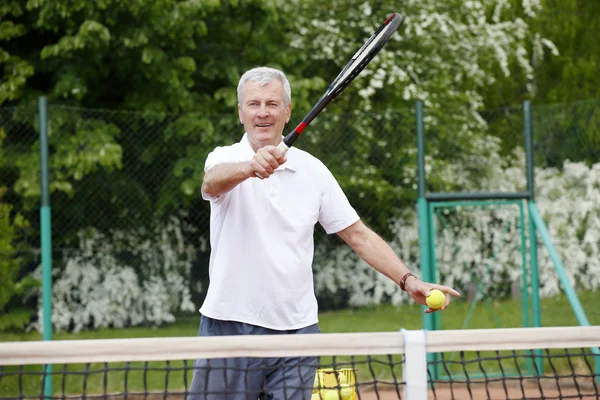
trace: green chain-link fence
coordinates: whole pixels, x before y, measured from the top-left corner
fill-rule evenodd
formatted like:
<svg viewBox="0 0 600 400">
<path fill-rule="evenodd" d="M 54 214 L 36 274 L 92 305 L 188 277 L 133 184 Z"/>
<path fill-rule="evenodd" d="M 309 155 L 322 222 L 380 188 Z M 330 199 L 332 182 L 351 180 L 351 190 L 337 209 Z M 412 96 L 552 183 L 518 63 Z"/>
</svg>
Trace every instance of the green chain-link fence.
<svg viewBox="0 0 600 400">
<path fill-rule="evenodd" d="M 173 114 L 83 109 L 50 104 L 48 108 L 54 277 L 54 322 L 61 330 L 110 325 L 116 326 L 171 321 L 178 313 L 195 311 L 202 301 L 208 278 L 209 204 L 199 197 L 205 156 L 216 147 L 237 142 L 243 133 L 236 112 L 227 115 Z M 319 158 L 330 168 L 364 221 L 385 237 L 411 267 L 418 263 L 418 247 L 414 217 L 416 150 L 414 109 L 410 106 L 373 113 L 338 114 L 325 112 L 309 128 L 296 145 Z M 452 132 L 442 122 L 451 115 L 425 116 L 430 171 L 428 181 L 436 191 L 497 190 L 526 185 L 522 152 L 523 125 L 521 107 L 479 113 L 466 119 L 464 131 Z M 26 258 L 7 253 L 19 262 L 19 278 L 39 268 L 39 157 L 37 109 L 1 109 L 0 130 L 3 134 L 0 184 L 3 188 L 2 205 L 12 205 L 11 216 L 18 211 L 31 224 L 11 241 Z M 598 101 L 567 106 L 534 106 L 534 126 L 540 198 L 551 179 L 545 169 L 556 166 L 563 172 L 563 158 L 592 164 L 598 149 Z M 327 237 L 319 227 L 316 232 L 316 288 L 323 308 L 388 300 L 395 297 L 393 285 L 369 283 L 373 276 L 365 273 L 336 237 Z M 35 309 L 37 298 L 15 295 L 3 313 L 25 302 L 25 309 Z M 592 207 L 589 214 L 600 219 L 598 209 Z M 587 147 L 577 147 L 579 135 Z"/>
<path fill-rule="evenodd" d="M 206 155 L 216 147 L 237 142 L 243 133 L 237 115 L 167 114 L 86 109 L 51 104 L 48 108 L 53 259 L 53 320 L 59 329 L 80 329 L 91 326 L 121 325 L 169 322 L 178 313 L 196 311 L 202 300 L 208 279 L 209 237 L 209 204 L 202 200 L 199 193 Z M 310 127 L 310 134 L 298 142 L 298 147 L 309 151 L 326 162 L 337 175 L 355 206 L 366 221 L 390 239 L 389 221 L 401 211 L 398 201 L 410 204 L 412 183 L 397 173 L 410 165 L 413 121 L 403 123 L 402 113 L 395 112 L 384 115 L 323 115 Z M 9 161 L 1 170 L 2 180 L 9 189 L 4 201 L 17 206 L 33 222 L 31 238 L 23 239 L 27 247 L 37 254 L 40 242 L 38 214 L 40 191 L 37 109 L 25 114 L 18 110 L 2 109 L 2 126 L 9 132 L 3 146 Z M 320 228 L 316 234 L 318 243 L 324 247 L 335 246 L 338 240 L 328 238 Z M 39 261 L 21 268 L 22 273 L 37 272 Z M 373 138 L 373 133 L 393 130 L 394 134 Z M 334 305 L 334 293 L 330 291 L 330 304 Z"/>
<path fill-rule="evenodd" d="M 592 300 L 594 291 L 600 289 L 600 257 L 600 208 L 597 200 L 600 195 L 600 166 L 597 155 L 600 148 L 600 101 L 586 101 L 581 103 L 533 106 L 531 124 L 534 140 L 535 184 L 535 199 L 546 223 L 570 281 L 576 287 L 578 296 L 591 323 L 599 323 L 600 315 Z M 497 204 L 490 203 L 473 206 L 456 206 L 435 209 L 436 260 L 441 278 L 445 283 L 461 289 L 473 302 L 467 305 L 470 313 L 477 302 L 489 310 L 489 319 L 467 322 L 446 320 L 446 328 L 519 326 L 532 315 L 520 315 L 518 308 L 506 309 L 503 304 L 488 300 L 511 296 L 523 299 L 527 294 L 519 289 L 523 279 L 521 266 L 530 262 L 529 240 L 525 240 L 526 247 L 523 255 L 521 229 L 528 237 L 527 226 L 522 226 L 517 205 Z M 470 147 L 439 149 L 444 133 L 434 129 L 426 130 L 427 154 L 433 154 L 428 191 L 497 192 L 525 192 L 527 188 L 524 149 L 524 113 L 522 107 L 507 107 L 478 113 L 486 125 L 487 139 L 473 137 L 474 142 L 483 144 Z M 540 310 L 542 323 L 565 325 L 576 323 L 574 311 L 560 296 L 563 289 L 548 252 L 538 236 L 538 249 L 540 292 L 543 297 L 558 296 L 549 301 L 544 301 Z M 460 156 L 448 157 L 451 152 L 460 152 Z M 444 165 L 451 171 L 444 177 Z M 525 281 L 531 284 L 531 275 Z"/>
<path fill-rule="evenodd" d="M 538 106 L 534 108 L 533 121 L 535 139 L 536 197 L 541 212 L 570 279 L 576 287 L 578 296 L 591 324 L 600 324 L 600 310 L 595 305 L 593 292 L 600 289 L 600 179 L 600 99 L 573 103 Z M 556 301 L 542 303 L 542 323 L 558 315 L 566 316 L 565 324 L 573 320 L 573 311 Z M 553 273 L 547 250 L 542 248 L 539 255 L 541 280 Z M 557 285 L 549 285 L 548 291 L 558 292 Z"/>
<path fill-rule="evenodd" d="M 536 107 L 533 117 L 537 136 L 536 147 L 537 165 L 543 167 L 562 167 L 565 161 L 578 162 L 584 162 L 589 165 L 596 163 L 600 160 L 600 100 L 584 101 L 573 103 L 542 106 Z"/>
</svg>

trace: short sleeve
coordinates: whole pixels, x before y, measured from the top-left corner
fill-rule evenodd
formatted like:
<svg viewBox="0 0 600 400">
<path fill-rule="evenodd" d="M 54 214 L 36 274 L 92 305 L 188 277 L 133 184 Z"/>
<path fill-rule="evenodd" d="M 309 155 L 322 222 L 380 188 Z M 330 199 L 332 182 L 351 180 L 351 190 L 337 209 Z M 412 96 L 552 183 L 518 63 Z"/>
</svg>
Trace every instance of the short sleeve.
<svg viewBox="0 0 600 400">
<path fill-rule="evenodd" d="M 342 189 L 333 175 L 324 165 L 323 177 L 324 176 L 321 192 L 321 201 L 319 215 L 319 222 L 328 234 L 336 233 L 348 227 L 356 222 L 360 219 L 357 213 L 350 203 Z"/>
<path fill-rule="evenodd" d="M 204 168 L 204 172 L 206 172 L 217 165 L 228 162 L 232 162 L 230 160 L 234 158 L 231 155 L 231 151 L 227 152 L 228 148 L 224 147 L 216 147 L 213 151 L 209 153 L 206 159 Z M 229 152 L 230 156 L 227 156 Z"/>
<path fill-rule="evenodd" d="M 206 172 L 217 165 L 234 161 L 234 153 L 230 147 L 217 147 L 208 155 L 206 159 L 204 168 L 204 172 Z M 204 188 L 204 184 L 202 184 L 201 189 L 201 194 L 203 199 L 209 201 L 216 201 L 223 196 L 212 196 L 205 192 Z"/>
</svg>

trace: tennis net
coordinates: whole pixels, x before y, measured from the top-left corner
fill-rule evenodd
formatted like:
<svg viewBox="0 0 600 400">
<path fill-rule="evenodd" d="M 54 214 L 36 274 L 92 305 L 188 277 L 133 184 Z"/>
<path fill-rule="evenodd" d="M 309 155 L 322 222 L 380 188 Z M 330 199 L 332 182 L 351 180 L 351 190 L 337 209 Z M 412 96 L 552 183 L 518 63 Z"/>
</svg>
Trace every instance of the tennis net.
<svg viewBox="0 0 600 400">
<path fill-rule="evenodd" d="M 600 399 L 600 354 L 597 347 L 600 343 L 600 326 L 588 327 L 570 327 L 369 333 L 173 338 L 153 338 L 0 343 L 0 399 L 186 399 L 246 399 L 273 394 L 262 398 L 310 398 L 314 400 L 395 399 L 419 400 L 430 399 Z M 289 376 L 301 375 L 303 368 L 318 368 L 315 379 L 300 386 L 298 379 L 274 381 L 259 394 L 244 386 L 251 374 L 269 374 L 277 367 Z M 194 359 L 208 360 L 203 366 L 210 380 L 239 380 L 221 392 L 202 391 L 192 394 L 191 380 L 195 369 Z M 254 361 L 244 371 L 239 368 L 240 363 L 227 363 L 242 357 Z"/>
</svg>

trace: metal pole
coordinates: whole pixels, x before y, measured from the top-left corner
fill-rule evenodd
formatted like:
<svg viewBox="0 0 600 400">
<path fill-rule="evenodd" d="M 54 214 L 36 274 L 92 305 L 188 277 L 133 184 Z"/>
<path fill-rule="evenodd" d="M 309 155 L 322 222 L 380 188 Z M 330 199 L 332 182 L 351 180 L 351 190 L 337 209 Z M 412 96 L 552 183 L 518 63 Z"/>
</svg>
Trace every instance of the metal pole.
<svg viewBox="0 0 600 400">
<path fill-rule="evenodd" d="M 43 314 L 43 340 L 52 340 L 52 265 L 51 222 L 51 214 L 49 188 L 49 172 L 48 161 L 49 157 L 48 146 L 48 109 L 46 97 L 39 97 L 39 104 L 40 140 L 41 206 L 40 210 L 41 234 L 41 252 L 42 274 L 42 292 Z M 46 365 L 44 377 L 44 394 L 46 398 L 51 398 L 53 393 L 52 378 L 52 365 Z"/>
<path fill-rule="evenodd" d="M 418 186 L 418 195 L 419 199 L 425 198 L 426 189 L 425 164 L 424 130 L 423 113 L 423 101 L 416 101 L 416 117 L 417 139 L 418 157 L 417 164 Z"/>
<path fill-rule="evenodd" d="M 418 155 L 417 166 L 417 175 L 418 193 L 417 206 L 419 233 L 420 261 L 421 276 L 424 281 L 432 282 L 435 278 L 435 274 L 432 270 L 431 257 L 432 252 L 431 222 L 430 205 L 425 195 L 426 191 L 425 160 L 424 132 L 423 113 L 423 101 L 416 101 L 416 118 L 417 140 Z M 427 357 L 429 373 L 433 379 L 437 379 L 440 374 L 440 369 L 432 366 L 439 357 L 439 354 L 427 353 Z M 433 314 L 423 314 L 423 328 L 426 330 L 433 330 L 437 329 L 437 322 L 435 313 Z"/>
<path fill-rule="evenodd" d="M 530 312 L 528 283 L 527 252 L 527 248 L 526 231 L 528 228 L 525 223 L 526 219 L 523 201 L 519 201 L 519 225 L 521 244 L 522 278 L 522 283 L 521 294 L 523 301 L 523 306 L 522 310 L 523 314 L 523 327 L 530 327 Z"/>
<path fill-rule="evenodd" d="M 540 291 L 538 261 L 538 247 L 536 226 L 531 215 L 530 204 L 533 204 L 535 198 L 534 187 L 534 168 L 531 105 L 530 101 L 526 100 L 523 104 L 523 127 L 526 161 L 526 168 L 527 190 L 530 194 L 530 198 L 527 200 L 528 208 L 530 250 L 532 313 L 533 327 L 541 327 L 541 304 L 539 290 Z M 543 362 L 541 350 L 534 350 L 535 357 L 534 357 L 536 369 L 539 373 L 543 373 Z"/>
<path fill-rule="evenodd" d="M 539 212 L 535 202 L 531 201 L 529 204 L 529 211 L 536 228 L 539 233 L 557 272 L 560 282 L 578 322 L 582 326 L 588 326 L 590 325 L 589 321 L 566 272 L 559 255 L 553 244 L 546 226 Z"/>
<path fill-rule="evenodd" d="M 532 118 L 530 101 L 526 100 L 523 104 L 523 125 L 525 142 L 526 160 L 527 191 L 531 194 L 531 199 L 535 199 L 534 186 L 534 168 L 533 149 Z"/>
</svg>

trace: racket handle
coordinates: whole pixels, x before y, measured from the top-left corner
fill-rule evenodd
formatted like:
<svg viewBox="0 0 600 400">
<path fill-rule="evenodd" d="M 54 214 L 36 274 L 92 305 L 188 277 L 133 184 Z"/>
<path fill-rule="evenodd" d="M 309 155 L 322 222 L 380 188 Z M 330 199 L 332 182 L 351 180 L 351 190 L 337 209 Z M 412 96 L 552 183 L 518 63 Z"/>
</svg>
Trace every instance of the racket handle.
<svg viewBox="0 0 600 400">
<path fill-rule="evenodd" d="M 283 142 L 283 139 L 277 147 L 282 153 L 282 155 L 284 155 L 286 154 L 290 147 L 288 147 L 284 141 Z"/>
<path fill-rule="evenodd" d="M 282 140 L 278 146 L 277 145 L 277 149 L 281 151 L 283 156 L 284 155 L 285 155 L 289 149 L 289 148 L 283 140 Z M 262 179 L 262 177 L 259 173 L 255 172 L 255 174 L 257 177 Z"/>
</svg>

